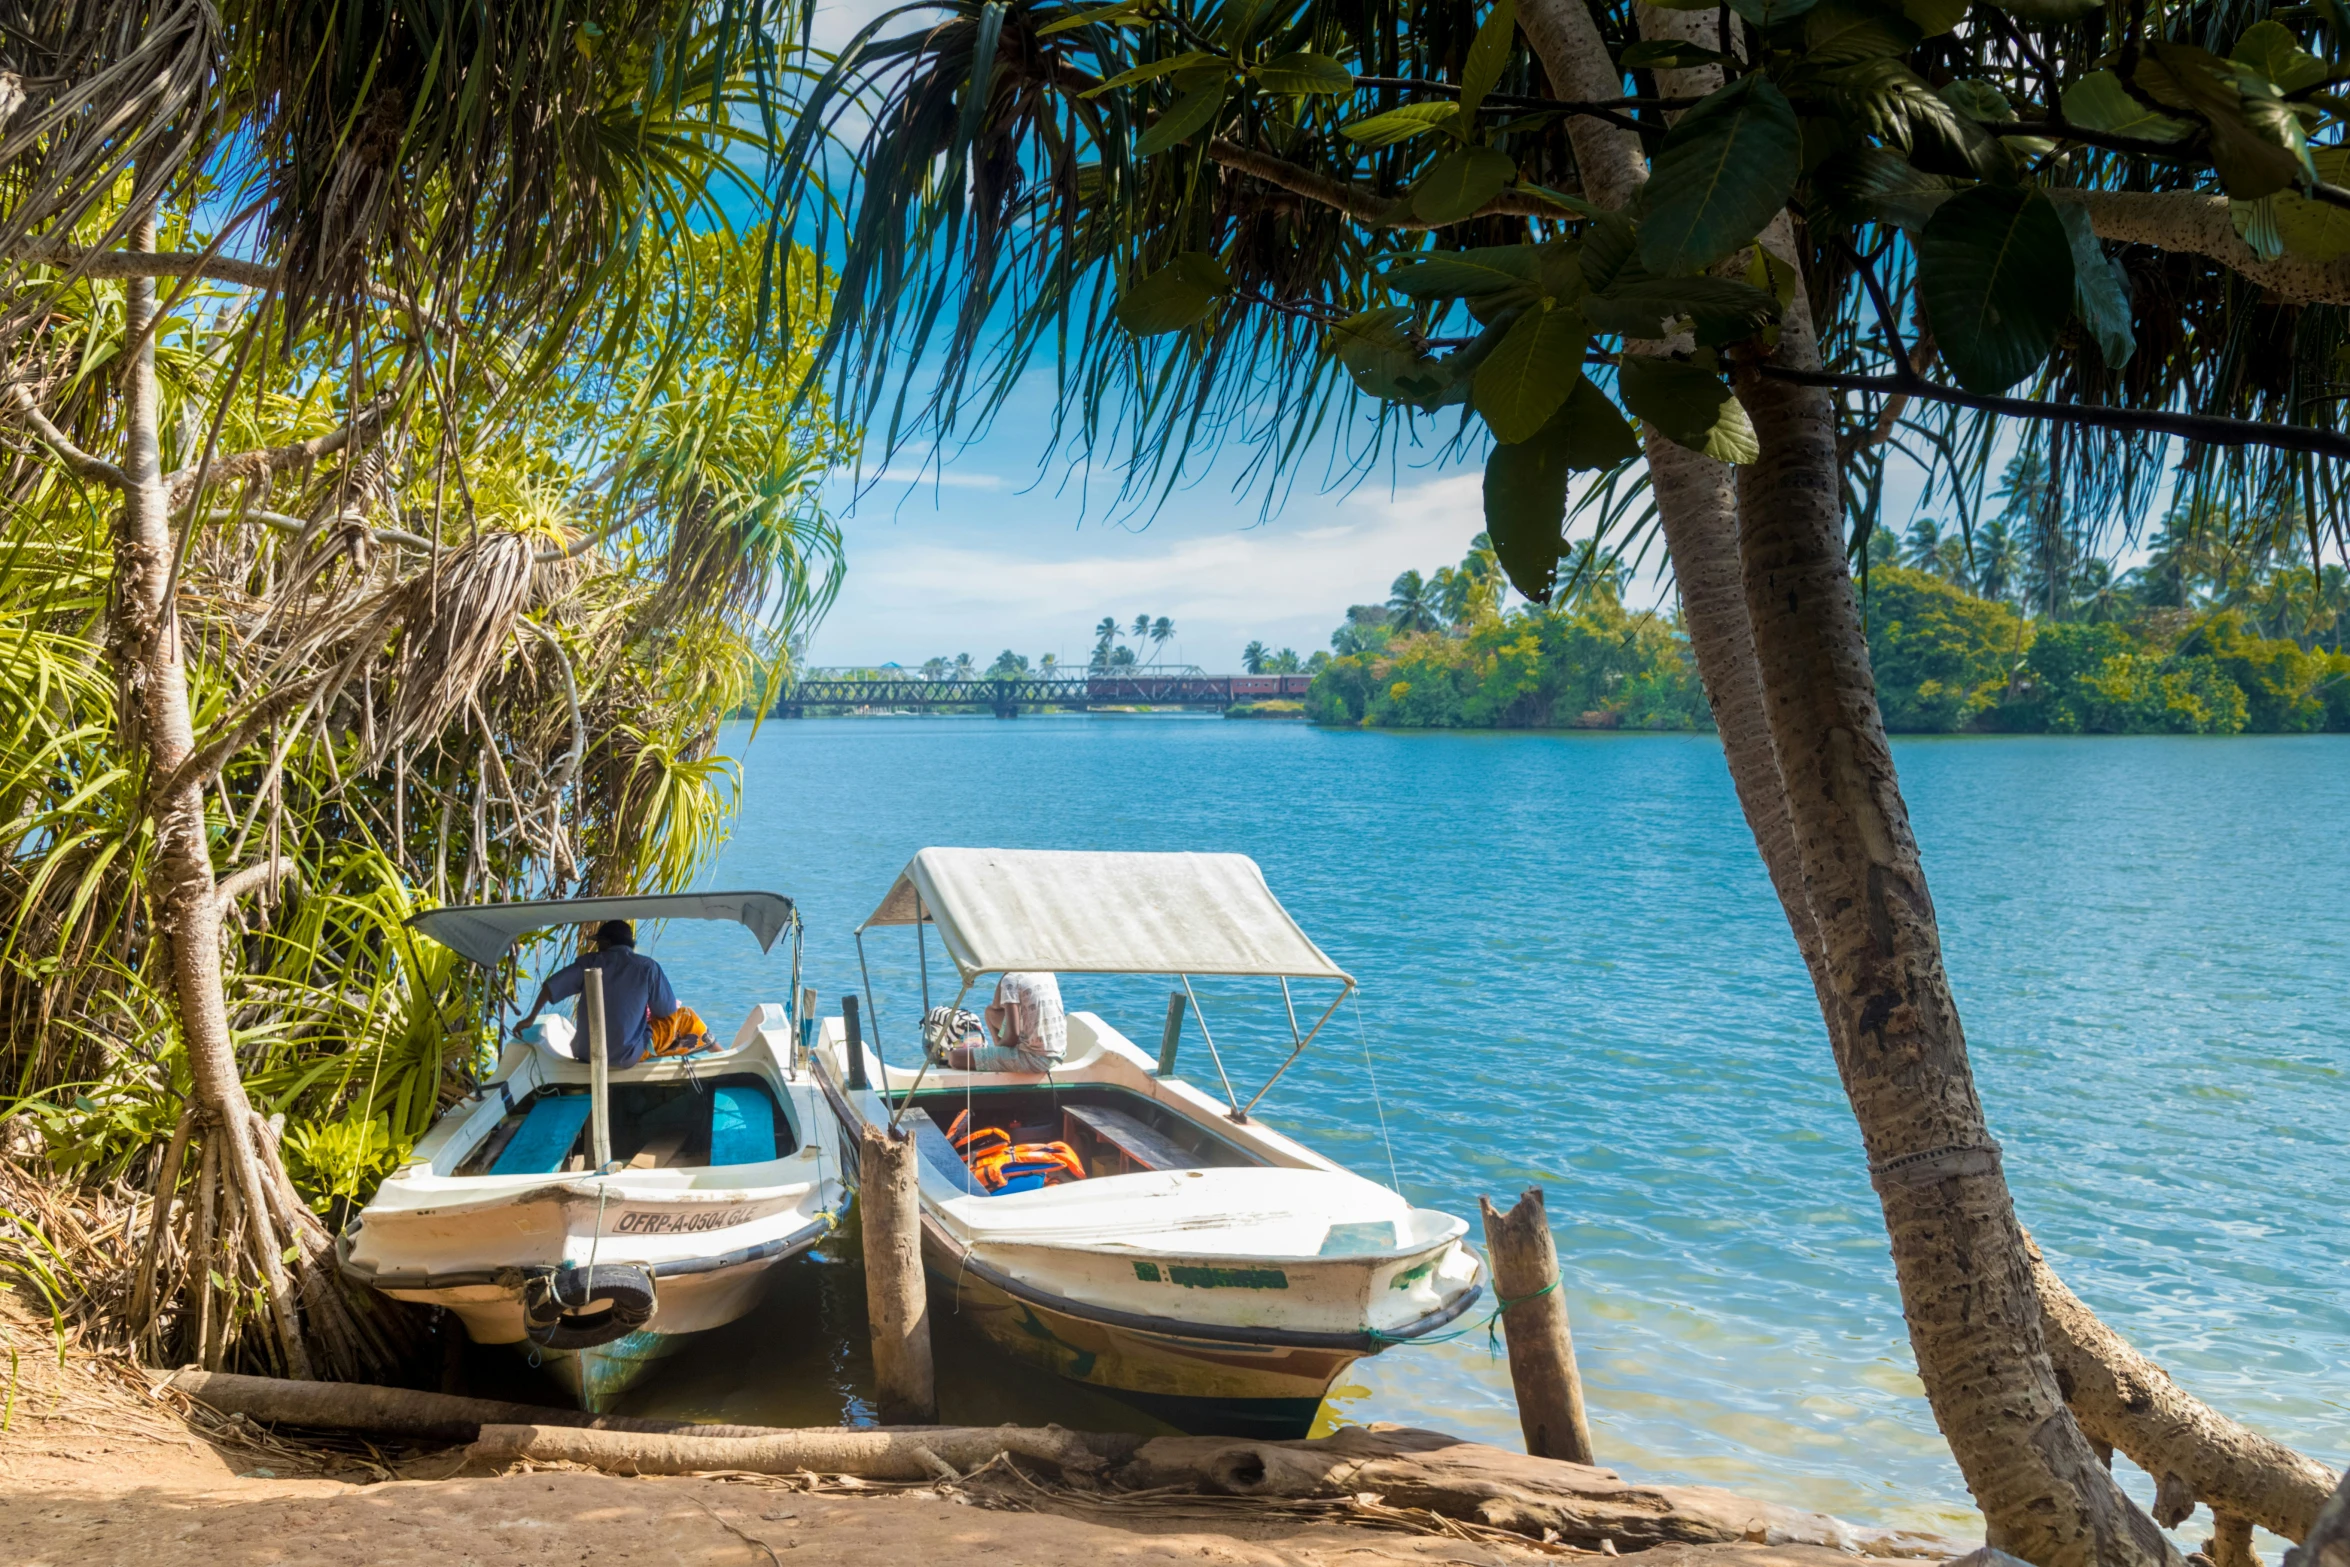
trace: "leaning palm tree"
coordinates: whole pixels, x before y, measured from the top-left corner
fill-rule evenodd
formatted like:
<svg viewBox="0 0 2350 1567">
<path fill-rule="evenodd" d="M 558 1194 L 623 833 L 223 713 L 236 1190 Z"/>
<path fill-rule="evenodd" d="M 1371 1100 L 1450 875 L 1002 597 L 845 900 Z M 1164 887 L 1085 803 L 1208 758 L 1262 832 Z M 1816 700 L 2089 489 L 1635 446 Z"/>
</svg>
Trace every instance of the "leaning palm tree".
<svg viewBox="0 0 2350 1567">
<path fill-rule="evenodd" d="M 1244 671 L 1251 675 L 1264 674 L 1270 655 L 1268 648 L 1262 640 L 1252 640 L 1244 648 L 1242 658 Z"/>
<path fill-rule="evenodd" d="M 1156 662 L 1165 644 L 1175 636 L 1175 625 L 1169 617 L 1161 616 L 1151 623 L 1148 633 L 1153 649 L 1153 662 Z"/>
</svg>

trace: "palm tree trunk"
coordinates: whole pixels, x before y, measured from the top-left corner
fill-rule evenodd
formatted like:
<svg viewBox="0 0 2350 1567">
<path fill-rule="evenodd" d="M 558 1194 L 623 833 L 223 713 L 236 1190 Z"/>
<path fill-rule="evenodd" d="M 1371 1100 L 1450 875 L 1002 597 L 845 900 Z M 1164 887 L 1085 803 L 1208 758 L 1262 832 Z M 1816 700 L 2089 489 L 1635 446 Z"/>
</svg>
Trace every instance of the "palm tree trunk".
<svg viewBox="0 0 2350 1567">
<path fill-rule="evenodd" d="M 1739 473 L 1740 538 L 1751 632 L 1807 903 L 1817 926 L 1830 1039 L 1880 1196 L 1917 1367 L 1938 1422 L 1985 1518 L 1989 1543 L 2045 1567 L 2177 1562 L 2176 1551 L 2117 1488 L 2065 1406 L 2049 1357 L 2025 1244 L 1977 1093 L 1941 955 L 1935 917 L 1878 710 L 1868 654 L 1845 561 L 1833 415 L 1824 393 L 1763 378 L 1744 366 L 1738 386 L 1763 448 L 1760 460 Z M 1799 294 L 1780 330 L 1779 361 L 1807 368 L 1818 360 L 1806 303 Z"/>
<path fill-rule="evenodd" d="M 222 973 L 222 933 L 201 781 L 178 773 L 195 748 L 184 657 L 173 595 L 175 568 L 169 497 L 162 470 L 153 328 L 157 312 L 154 279 L 142 277 L 126 280 L 125 333 L 139 344 L 124 368 L 126 486 L 117 522 L 115 579 L 110 605 L 113 651 L 124 696 L 125 755 L 143 754 L 155 835 L 154 875 L 183 1037 L 208 1140 L 218 1140 L 224 1178 L 235 1185 L 246 1217 L 244 1234 L 268 1293 L 274 1325 L 289 1375 L 310 1376 L 281 1250 L 251 1132 L 252 1114 L 235 1062 Z M 154 222 L 151 210 L 137 227 L 133 250 L 154 250 Z"/>
</svg>

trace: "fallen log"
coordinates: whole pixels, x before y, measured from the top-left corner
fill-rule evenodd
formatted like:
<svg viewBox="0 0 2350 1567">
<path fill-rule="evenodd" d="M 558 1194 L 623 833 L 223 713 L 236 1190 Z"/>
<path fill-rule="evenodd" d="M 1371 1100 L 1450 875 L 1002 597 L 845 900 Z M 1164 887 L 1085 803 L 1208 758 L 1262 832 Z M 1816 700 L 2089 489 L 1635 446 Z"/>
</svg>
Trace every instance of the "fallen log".
<svg viewBox="0 0 2350 1567">
<path fill-rule="evenodd" d="M 2181 1389 L 2163 1368 L 2146 1358 L 2099 1319 L 2057 1276 L 2028 1237 L 2027 1245 L 2046 1341 L 2063 1397 L 2086 1436 L 2128 1456 L 2155 1478 L 2172 1518 L 2158 1504 L 2157 1519 L 2168 1527 L 2201 1501 L 2220 1519 L 2248 1520 L 2296 1542 L 2305 1538 L 2337 1481 L 2331 1470 L 2218 1412 Z"/>
<path fill-rule="evenodd" d="M 1435 1432 L 1385 1425 L 1340 1429 L 1327 1438 L 1284 1443 L 1205 1437 L 1153 1438 L 1113 1472 L 1115 1483 L 1131 1488 L 1189 1485 L 1217 1494 L 1289 1498 L 1343 1497 L 1372 1492 L 1392 1506 L 1419 1508 L 1540 1538 L 1548 1531 L 1566 1543 L 1630 1551 L 1667 1543 L 1750 1543 L 1819 1545 L 1870 1556 L 1947 1558 L 1957 1553 L 1949 1540 L 1907 1531 L 1871 1528 L 1710 1487 L 1631 1484 L 1606 1469 L 1535 1457 Z"/>
<path fill-rule="evenodd" d="M 447 1443 L 472 1443 L 483 1426 L 529 1424 L 652 1433 L 760 1435 L 770 1428 L 751 1426 L 718 1426 L 590 1413 L 575 1410 L 363 1384 L 288 1380 L 183 1368 L 163 1384 L 224 1415 L 242 1415 L 253 1421 L 317 1429 L 362 1431 Z"/>
<path fill-rule="evenodd" d="M 678 1474 L 718 1471 L 773 1474 L 818 1473 L 891 1481 L 921 1481 L 957 1477 L 1006 1453 L 1079 1473 L 1098 1474 L 1132 1453 L 1145 1439 L 1132 1436 L 1076 1432 L 1060 1428 L 980 1427 L 769 1429 L 755 1436 L 658 1434 L 518 1423 L 483 1427 L 467 1458 L 497 1466 L 523 1459 L 577 1463 L 617 1473 Z"/>
</svg>

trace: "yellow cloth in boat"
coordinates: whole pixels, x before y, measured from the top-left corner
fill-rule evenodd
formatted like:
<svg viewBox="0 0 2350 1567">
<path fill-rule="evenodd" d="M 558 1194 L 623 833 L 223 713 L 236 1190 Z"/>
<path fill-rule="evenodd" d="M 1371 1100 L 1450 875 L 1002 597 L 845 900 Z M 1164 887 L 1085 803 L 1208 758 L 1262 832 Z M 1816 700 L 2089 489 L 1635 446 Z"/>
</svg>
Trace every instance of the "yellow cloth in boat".
<svg viewBox="0 0 2350 1567">
<path fill-rule="evenodd" d="M 692 1008 L 680 1005 L 677 1011 L 664 1018 L 653 1018 L 650 1022 L 650 1043 L 647 1055 L 656 1057 L 685 1055 L 713 1044 L 705 1023 Z"/>
</svg>

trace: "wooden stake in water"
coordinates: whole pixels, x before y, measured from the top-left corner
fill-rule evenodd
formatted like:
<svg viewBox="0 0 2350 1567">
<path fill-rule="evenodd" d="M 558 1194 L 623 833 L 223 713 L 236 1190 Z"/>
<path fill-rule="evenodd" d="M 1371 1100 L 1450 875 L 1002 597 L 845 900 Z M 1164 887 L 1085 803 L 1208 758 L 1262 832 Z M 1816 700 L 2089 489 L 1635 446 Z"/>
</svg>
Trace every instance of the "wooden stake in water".
<svg viewBox="0 0 2350 1567">
<path fill-rule="evenodd" d="M 897 1134 L 868 1126 L 861 1135 L 859 1196 L 870 1321 L 881 1420 L 886 1424 L 930 1424 L 936 1420 L 935 1378 L 922 1256 L 916 1149 L 910 1131 Z"/>
<path fill-rule="evenodd" d="M 582 1016 L 590 1066 L 591 1086 L 591 1141 L 592 1169 L 601 1170 L 611 1162 L 609 1115 L 609 1064 L 607 1042 L 608 1034 L 602 972 L 596 967 L 584 969 L 579 1010 Z"/>
<path fill-rule="evenodd" d="M 1527 1453 L 1588 1465 L 1595 1462 L 1583 1395 L 1543 1192 L 1533 1187 L 1505 1214 L 1480 1197 L 1495 1292 L 1504 1309 L 1501 1319 Z"/>
</svg>

